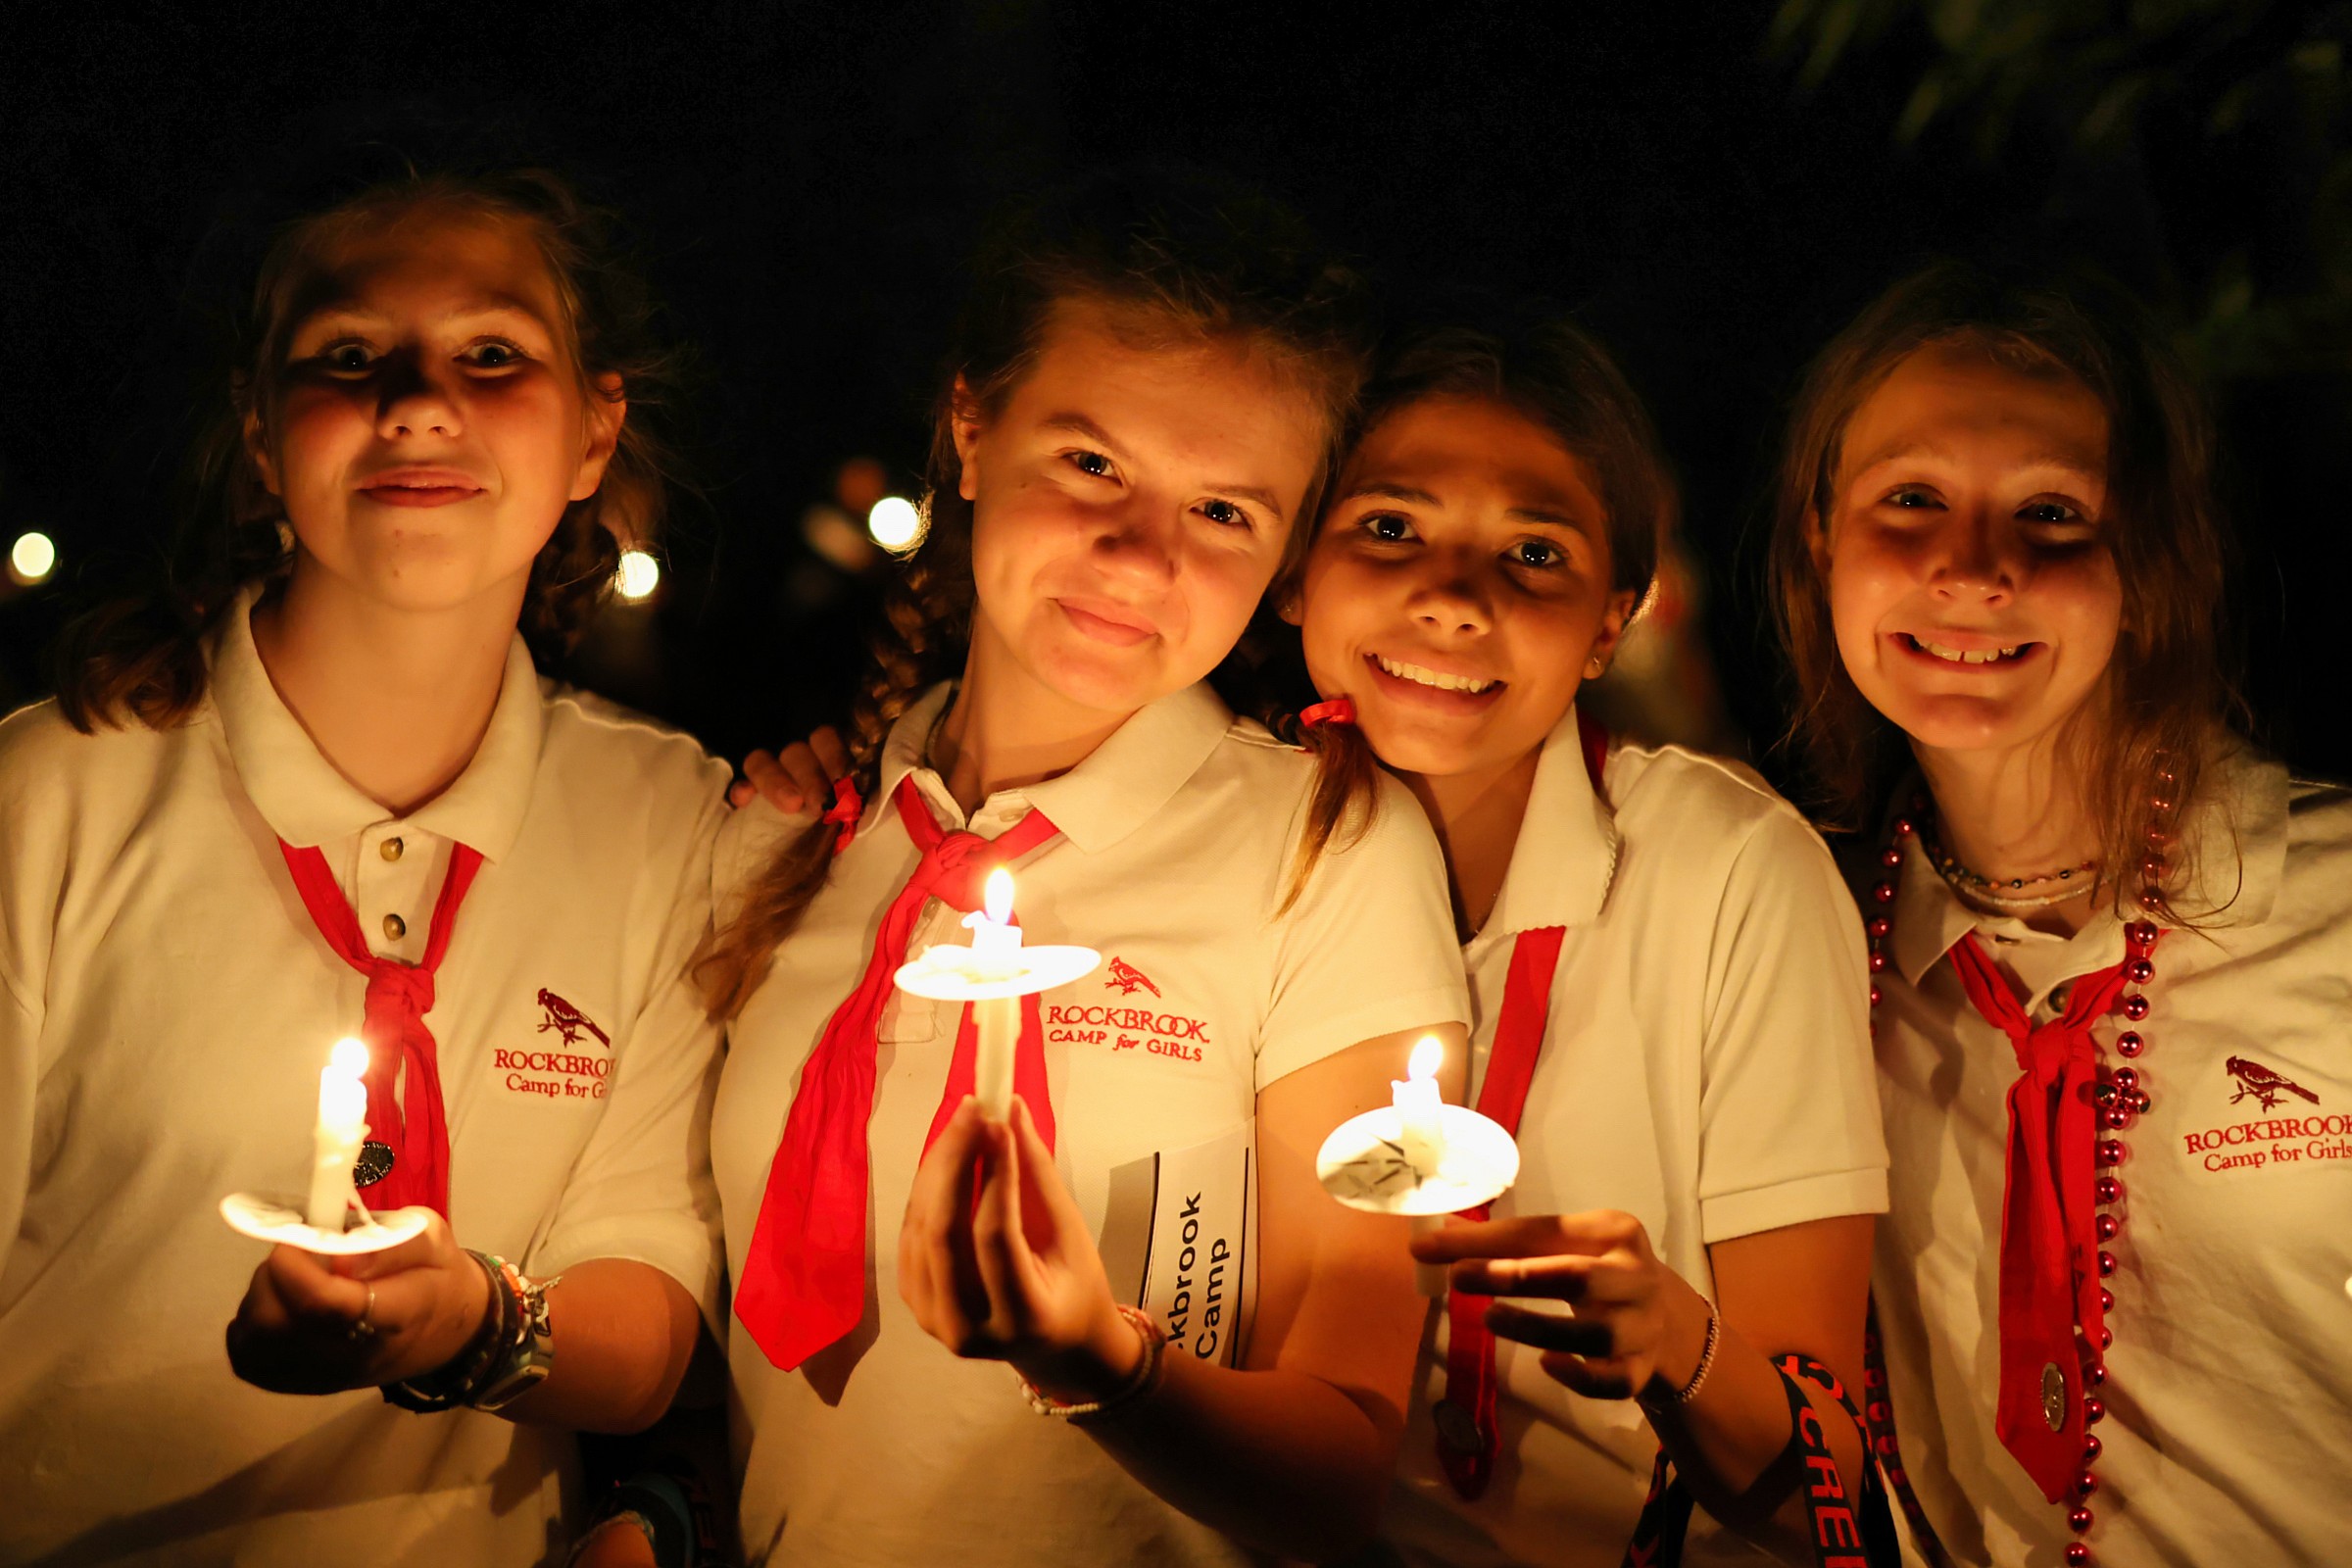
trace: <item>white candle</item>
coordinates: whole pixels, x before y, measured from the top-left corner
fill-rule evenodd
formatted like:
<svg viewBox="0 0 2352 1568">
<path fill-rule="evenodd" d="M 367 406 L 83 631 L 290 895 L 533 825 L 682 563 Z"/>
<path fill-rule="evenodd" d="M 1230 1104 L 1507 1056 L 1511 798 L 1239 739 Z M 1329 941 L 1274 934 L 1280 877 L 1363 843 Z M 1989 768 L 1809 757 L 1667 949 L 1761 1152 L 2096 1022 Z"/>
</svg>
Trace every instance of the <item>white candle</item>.
<svg viewBox="0 0 2352 1568">
<path fill-rule="evenodd" d="M 984 998 L 973 1003 L 976 1018 L 975 1091 L 986 1117 L 1002 1123 L 1009 1117 L 1020 1021 L 1020 1003 L 1017 996 Z M 971 949 L 974 960 L 1006 959 L 1021 948 L 1021 929 L 1011 922 L 1014 888 L 1010 872 L 1000 866 L 985 879 L 983 908 L 966 916 L 963 924 L 972 931 Z"/>
<path fill-rule="evenodd" d="M 971 951 L 976 958 L 1000 957 L 1019 950 L 1022 940 L 1020 928 L 1011 922 L 1014 888 L 1009 871 L 1001 866 L 991 871 L 984 884 L 983 908 L 966 915 L 961 923 L 972 932 Z"/>
<path fill-rule="evenodd" d="M 1444 1103 L 1436 1075 L 1443 1058 L 1443 1046 L 1435 1036 L 1424 1036 L 1415 1046 L 1408 1061 L 1408 1079 L 1392 1082 L 1394 1106 L 1400 1120 L 1402 1153 L 1423 1180 L 1436 1173 L 1445 1156 Z"/>
<path fill-rule="evenodd" d="M 367 1094 L 363 1077 L 368 1062 L 368 1048 L 358 1039 L 346 1038 L 336 1043 L 327 1065 L 321 1072 L 318 1121 L 315 1130 L 315 1159 L 307 1209 L 308 1222 L 316 1229 L 342 1233 L 348 1207 L 355 1196 L 353 1166 L 366 1133 Z"/>
</svg>

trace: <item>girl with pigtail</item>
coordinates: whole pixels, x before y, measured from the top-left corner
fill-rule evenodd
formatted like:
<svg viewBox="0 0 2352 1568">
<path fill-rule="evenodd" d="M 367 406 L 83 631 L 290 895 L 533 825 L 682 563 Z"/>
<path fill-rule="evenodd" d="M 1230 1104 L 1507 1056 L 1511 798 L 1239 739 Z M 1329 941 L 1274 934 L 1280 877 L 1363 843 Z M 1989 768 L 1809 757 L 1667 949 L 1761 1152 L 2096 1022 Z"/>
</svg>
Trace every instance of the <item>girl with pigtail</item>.
<svg viewBox="0 0 2352 1568">
<path fill-rule="evenodd" d="M 2352 1259 L 2334 1234 L 2352 1186 L 2344 976 L 2352 971 L 2352 795 L 2293 775 L 2241 738 L 2221 649 L 2230 537 L 2215 498 L 2213 423 L 2158 327 L 2113 285 L 1937 265 L 1892 286 L 1825 349 L 1798 398 L 1776 497 L 1775 586 L 1799 692 L 1798 737 L 1840 825 L 1855 831 L 1854 880 L 1868 923 L 1879 1080 L 1893 1158 L 1875 1279 L 1874 1442 L 1925 1560 L 2022 1565 L 2344 1561 L 2352 1543 L 2337 1497 L 2352 1419 L 2343 1290 Z"/>
<path fill-rule="evenodd" d="M 848 780 L 819 820 L 752 803 L 728 824 L 717 857 L 721 926 L 701 968 L 731 1042 L 711 1127 L 735 1298 L 731 1345 L 743 1539 L 753 1561 L 1242 1562 L 1253 1552 L 1329 1558 L 1365 1538 L 1387 1486 L 1418 1320 L 1399 1222 L 1350 1213 L 1321 1192 L 1313 1152 L 1338 1123 L 1388 1099 L 1414 1038 L 1433 1029 L 1459 1043 L 1464 1006 L 1433 840 L 1393 783 L 1354 810 L 1314 809 L 1314 761 L 1236 713 L 1211 683 L 1301 544 L 1360 371 L 1353 284 L 1274 203 L 1200 175 L 1098 178 L 1014 220 L 983 257 L 939 413 L 926 535 L 893 603 L 879 670 L 861 700 Z M 1104 968 L 1044 996 L 1022 1020 L 1009 1118 L 988 1118 L 972 1096 L 974 1030 L 965 1008 L 892 991 L 893 971 L 930 943 L 958 940 L 986 871 L 1008 865 L 1029 941 L 1092 946 Z"/>
<path fill-rule="evenodd" d="M 605 220 L 548 174 L 400 172 L 338 190 L 278 232 L 263 264 L 203 463 L 207 504 L 188 518 L 182 570 L 163 592 L 103 607 L 68 637 L 60 697 L 0 720 L 0 1558 L 12 1562 L 557 1561 L 581 1489 L 572 1429 L 635 1430 L 666 1406 L 718 1292 L 715 1211 L 702 1137 L 716 1042 L 685 968 L 709 925 L 709 854 L 723 811 L 724 771 L 689 740 L 538 675 L 531 654 L 560 652 L 610 580 L 618 545 L 654 536 L 666 485 L 647 424 L 667 368 Z M 423 1209 L 423 1234 L 385 1252 L 330 1258 L 280 1245 L 264 1257 L 220 1224 L 224 1195 L 297 1190 L 313 1164 L 321 1077 L 338 1035 L 360 1037 L 368 1133 L 352 1179 L 368 1210 Z"/>
</svg>

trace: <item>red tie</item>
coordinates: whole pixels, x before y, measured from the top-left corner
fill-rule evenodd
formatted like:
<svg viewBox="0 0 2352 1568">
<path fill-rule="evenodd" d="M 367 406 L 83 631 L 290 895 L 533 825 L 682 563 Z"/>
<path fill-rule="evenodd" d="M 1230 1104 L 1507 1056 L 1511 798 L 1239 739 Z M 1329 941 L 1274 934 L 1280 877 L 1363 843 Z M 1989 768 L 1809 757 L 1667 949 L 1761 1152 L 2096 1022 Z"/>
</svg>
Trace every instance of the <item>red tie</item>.
<svg viewBox="0 0 2352 1568">
<path fill-rule="evenodd" d="M 1484 1318 L 1488 1298 L 1454 1292 L 1447 1297 L 1448 1340 L 1445 1401 L 1458 1413 L 1441 1419 L 1437 1448 L 1442 1465 L 1458 1494 L 1471 1501 L 1482 1495 L 1490 1480 L 1497 1446 L 1494 1344 Z M 1546 1024 L 1549 994 L 1566 928 L 1554 926 L 1525 930 L 1516 937 L 1495 1035 L 1476 1109 L 1516 1135 Z M 1483 1221 L 1490 1216 L 1491 1203 L 1466 1212 L 1468 1219 Z M 1466 1441 L 1465 1417 L 1476 1437 L 1475 1447 Z"/>
<path fill-rule="evenodd" d="M 1449 1293 L 1447 1299 L 1448 1337 L 1446 1392 L 1436 1415 L 1440 1463 L 1458 1494 L 1468 1501 L 1480 1497 L 1489 1484 L 1498 1444 L 1496 1425 L 1497 1391 L 1494 1338 L 1485 1321 L 1486 1298 Z M 1528 929 L 1517 935 L 1493 1047 L 1476 1109 L 1516 1136 L 1546 1026 L 1549 997 L 1566 927 Z M 1609 739 L 1605 729 L 1579 712 L 1581 754 L 1594 791 L 1600 794 Z M 1466 1212 L 1466 1217 L 1481 1222 L 1490 1216 L 1491 1203 Z"/>
<path fill-rule="evenodd" d="M 435 1041 L 422 1019 L 435 1004 L 435 973 L 447 951 L 458 910 L 483 860 L 479 852 L 457 844 L 433 913 L 422 962 L 413 965 L 371 954 L 355 914 L 318 847 L 297 848 L 280 841 L 281 852 L 312 921 L 338 956 L 368 978 L 362 1035 L 369 1050 L 365 1081 L 369 1141 L 389 1147 L 393 1159 L 388 1173 L 367 1189 L 367 1200 L 375 1209 L 424 1204 L 449 1219 L 449 1143 Z M 405 1069 L 405 1099 L 395 1090 Z"/>
<path fill-rule="evenodd" d="M 2085 1446 L 2079 1334 L 2095 1346 L 2103 1326 L 2094 1223 L 2095 1049 L 2090 1027 L 2114 1008 L 2125 987 L 2125 963 L 2077 978 L 2060 1017 L 2034 1028 L 1999 970 L 1972 931 L 1951 951 L 1951 961 L 1979 1014 L 2010 1036 L 2022 1072 L 2007 1094 L 2008 1121 L 1999 1277 L 2000 1370 L 1995 1432 L 2052 1503 L 2068 1499 Z M 2045 1392 L 2049 1368 L 2058 1373 Z"/>
<path fill-rule="evenodd" d="M 895 792 L 894 803 L 922 859 L 884 914 L 868 964 L 857 989 L 837 1008 L 805 1065 L 771 1167 L 734 1303 L 735 1314 L 773 1364 L 787 1371 L 855 1329 L 863 1312 L 870 1173 L 868 1132 L 874 1100 L 878 1023 L 924 905 L 933 897 L 962 912 L 977 908 L 986 873 L 1040 847 L 1058 833 L 1043 812 L 1033 809 L 994 841 L 938 826 L 909 774 Z M 1014 1083 L 1050 1148 L 1054 1135 L 1038 998 L 1024 997 Z M 943 1098 L 925 1144 L 926 1149 L 974 1084 L 977 1028 L 969 1004 L 965 1005 Z"/>
</svg>

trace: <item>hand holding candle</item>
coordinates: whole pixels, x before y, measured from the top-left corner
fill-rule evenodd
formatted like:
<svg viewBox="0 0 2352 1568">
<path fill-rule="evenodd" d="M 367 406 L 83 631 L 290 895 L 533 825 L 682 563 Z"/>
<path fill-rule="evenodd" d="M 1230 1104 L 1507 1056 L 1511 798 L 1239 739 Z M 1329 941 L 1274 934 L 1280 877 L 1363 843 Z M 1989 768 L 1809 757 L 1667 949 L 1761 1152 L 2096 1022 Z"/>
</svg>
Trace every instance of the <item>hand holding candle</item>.
<svg viewBox="0 0 2352 1568">
<path fill-rule="evenodd" d="M 1327 1138 L 1317 1159 L 1318 1177 L 1335 1200 L 1362 1211 L 1412 1216 L 1416 1235 L 1438 1228 L 1446 1215 L 1484 1206 L 1508 1190 L 1518 1175 L 1519 1153 L 1507 1130 L 1473 1109 L 1444 1103 L 1437 1075 L 1443 1060 L 1443 1044 L 1427 1035 L 1414 1047 L 1405 1080 L 1393 1082 L 1393 1104 L 1350 1118 Z M 1445 1295 L 1446 1265 L 1416 1265 L 1422 1294 L 1434 1298 Z"/>
</svg>

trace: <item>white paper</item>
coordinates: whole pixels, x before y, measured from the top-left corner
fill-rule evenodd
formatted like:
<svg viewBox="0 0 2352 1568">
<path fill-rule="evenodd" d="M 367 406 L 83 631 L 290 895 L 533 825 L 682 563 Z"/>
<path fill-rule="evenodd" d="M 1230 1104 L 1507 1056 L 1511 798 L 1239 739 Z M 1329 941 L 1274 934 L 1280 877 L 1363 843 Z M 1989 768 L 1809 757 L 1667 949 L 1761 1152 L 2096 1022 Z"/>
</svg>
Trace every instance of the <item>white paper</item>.
<svg viewBox="0 0 2352 1568">
<path fill-rule="evenodd" d="M 1186 1353 L 1219 1365 L 1237 1366 L 1254 1309 L 1256 1202 L 1253 1119 L 1204 1142 L 1113 1168 L 1101 1250 L 1117 1299 L 1146 1309 L 1168 1332 L 1168 1354 Z"/>
</svg>

